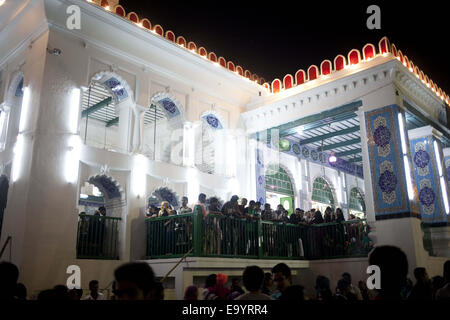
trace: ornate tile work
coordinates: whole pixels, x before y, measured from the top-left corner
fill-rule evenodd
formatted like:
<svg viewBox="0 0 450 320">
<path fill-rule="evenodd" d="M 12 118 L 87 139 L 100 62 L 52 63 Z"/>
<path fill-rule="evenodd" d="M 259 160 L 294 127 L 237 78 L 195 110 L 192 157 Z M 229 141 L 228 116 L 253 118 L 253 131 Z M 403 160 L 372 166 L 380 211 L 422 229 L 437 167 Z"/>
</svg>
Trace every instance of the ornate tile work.
<svg viewBox="0 0 450 320">
<path fill-rule="evenodd" d="M 417 190 L 418 190 L 421 214 L 424 221 L 433 222 L 439 222 L 441 219 L 441 211 L 444 211 L 442 201 L 440 195 L 439 182 L 432 137 L 428 136 L 411 140 L 410 143 L 414 168 L 414 174 Z"/>
<path fill-rule="evenodd" d="M 129 96 L 127 92 L 123 86 L 120 81 L 113 77 L 110 78 L 104 82 L 104 86 L 105 85 L 110 89 L 117 99 L 119 103 L 126 99 Z"/>
<path fill-rule="evenodd" d="M 214 130 L 218 130 L 223 129 L 223 127 L 220 121 L 216 115 L 211 113 L 203 116 L 202 119 L 208 124 L 210 128 Z"/>
<path fill-rule="evenodd" d="M 387 218 L 384 216 L 410 212 L 410 204 L 406 192 L 406 180 L 404 174 L 399 127 L 397 116 L 399 111 L 397 105 L 391 105 L 376 110 L 365 113 L 367 135 L 369 138 L 369 155 L 374 197 L 376 218 Z"/>
</svg>

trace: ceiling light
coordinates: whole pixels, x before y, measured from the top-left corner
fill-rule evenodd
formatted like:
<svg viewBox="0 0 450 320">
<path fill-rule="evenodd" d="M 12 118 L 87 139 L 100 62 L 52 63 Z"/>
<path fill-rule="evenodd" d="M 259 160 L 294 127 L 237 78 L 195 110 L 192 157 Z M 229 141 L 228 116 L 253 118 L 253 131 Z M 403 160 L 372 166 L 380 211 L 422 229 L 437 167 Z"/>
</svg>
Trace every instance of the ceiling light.
<svg viewBox="0 0 450 320">
<path fill-rule="evenodd" d="M 333 154 L 335 153 L 332 153 L 329 158 L 329 163 L 334 163 L 337 161 L 337 157 Z"/>
</svg>

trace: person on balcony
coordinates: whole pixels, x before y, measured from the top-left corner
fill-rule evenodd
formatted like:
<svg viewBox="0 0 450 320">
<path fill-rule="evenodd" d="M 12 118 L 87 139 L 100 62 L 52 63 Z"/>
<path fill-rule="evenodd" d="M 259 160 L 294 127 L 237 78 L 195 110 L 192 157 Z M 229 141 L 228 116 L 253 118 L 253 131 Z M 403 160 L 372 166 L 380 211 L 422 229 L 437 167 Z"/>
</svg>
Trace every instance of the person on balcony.
<svg viewBox="0 0 450 320">
<path fill-rule="evenodd" d="M 208 214 L 208 213 L 206 209 L 206 196 L 204 193 L 200 193 L 198 197 L 198 202 L 194 207 L 194 212 L 197 212 L 202 214 L 202 215 L 204 219 Z"/>
<path fill-rule="evenodd" d="M 311 219 L 311 224 L 319 224 L 324 223 L 324 218 L 323 220 L 322 213 L 318 210 L 314 212 L 314 216 L 312 220 Z"/>
<path fill-rule="evenodd" d="M 265 220 L 271 220 L 273 215 L 273 212 L 269 203 L 266 203 L 262 212 L 262 219 Z"/>
<path fill-rule="evenodd" d="M 246 198 L 242 198 L 241 200 L 241 204 L 239 206 L 240 212 L 244 214 L 247 214 L 248 212 L 248 207 L 246 207 L 248 200 Z"/>
<path fill-rule="evenodd" d="M 181 206 L 179 210 L 179 214 L 184 214 L 193 212 L 192 211 L 192 209 L 186 205 L 188 205 L 188 197 L 184 196 L 182 198 L 182 202 Z"/>
<path fill-rule="evenodd" d="M 209 200 L 209 205 L 207 209 L 208 215 L 204 220 L 205 224 L 205 244 L 204 248 L 206 254 L 221 254 L 221 243 L 222 233 L 220 225 L 220 218 L 215 216 L 208 216 L 211 215 L 216 215 L 223 216 L 219 208 L 219 200 L 215 197 L 211 197 Z"/>
<path fill-rule="evenodd" d="M 242 242 L 242 235 L 239 229 L 241 221 L 230 220 L 226 222 L 227 228 L 226 234 L 230 235 L 226 244 L 228 254 L 238 255 L 238 253 L 243 254 L 243 246 L 246 246 Z M 238 203 L 239 196 L 233 195 L 230 200 L 231 201 L 226 202 L 222 208 L 222 212 L 225 216 L 229 218 L 240 219 L 245 217 L 241 212 Z"/>
<path fill-rule="evenodd" d="M 161 207 L 158 215 L 159 217 L 163 217 L 168 216 L 172 214 L 172 209 L 171 211 L 170 205 L 168 201 L 164 201 L 161 203 Z"/>
<path fill-rule="evenodd" d="M 333 212 L 331 208 L 332 207 L 327 207 L 324 213 L 324 222 L 326 223 L 330 223 L 334 221 L 334 217 Z"/>
</svg>

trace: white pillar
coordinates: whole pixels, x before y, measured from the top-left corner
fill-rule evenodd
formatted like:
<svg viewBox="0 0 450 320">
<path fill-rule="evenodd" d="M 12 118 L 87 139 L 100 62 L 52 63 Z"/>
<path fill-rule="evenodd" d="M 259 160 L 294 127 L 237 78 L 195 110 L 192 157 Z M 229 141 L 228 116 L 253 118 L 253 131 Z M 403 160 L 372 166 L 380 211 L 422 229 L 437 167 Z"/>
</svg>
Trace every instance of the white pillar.
<svg viewBox="0 0 450 320">
<path fill-rule="evenodd" d="M 132 110 L 133 106 L 131 102 L 127 100 L 120 104 L 116 106 L 116 114 L 119 114 L 119 127 L 118 144 L 118 148 L 120 152 L 127 153 L 130 151 L 130 141 L 132 136 L 131 133 L 132 126 L 131 122 L 132 116 Z"/>
</svg>

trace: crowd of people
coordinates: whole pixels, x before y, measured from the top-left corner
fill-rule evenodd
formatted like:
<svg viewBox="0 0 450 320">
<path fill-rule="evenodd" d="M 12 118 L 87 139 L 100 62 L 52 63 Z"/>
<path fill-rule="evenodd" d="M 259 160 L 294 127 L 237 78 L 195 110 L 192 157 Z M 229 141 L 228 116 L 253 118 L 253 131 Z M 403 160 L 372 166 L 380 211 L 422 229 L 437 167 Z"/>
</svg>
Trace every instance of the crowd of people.
<svg viewBox="0 0 450 320">
<path fill-rule="evenodd" d="M 153 204 L 148 207 L 146 215 L 153 218 L 195 212 L 197 211 L 202 213 L 205 218 L 209 214 L 221 215 L 229 218 L 246 219 L 261 219 L 267 221 L 274 221 L 293 224 L 305 224 L 303 225 L 329 223 L 335 222 L 337 223 L 345 221 L 345 217 L 341 208 L 332 209 L 331 207 L 327 207 L 323 214 L 320 210 L 312 209 L 306 212 L 298 207 L 290 216 L 282 204 L 277 205 L 276 211 L 272 209 L 270 204 L 266 203 L 263 208 L 261 203 L 253 200 L 249 201 L 245 198 L 240 198 L 236 195 L 233 195 L 230 200 L 221 206 L 218 197 L 208 197 L 202 192 L 198 197 L 198 201 L 192 208 L 188 206 L 188 199 L 186 196 L 182 197 L 182 203 L 177 212 L 167 201 L 162 201 L 161 206 L 159 209 Z M 349 220 L 358 219 L 354 215 L 350 214 Z"/>
<path fill-rule="evenodd" d="M 369 257 L 369 264 L 379 266 L 381 273 L 381 289 L 368 290 L 365 280 L 359 280 L 357 286 L 353 284 L 351 274 L 343 273 L 333 288 L 328 277 L 321 275 L 317 276 L 315 281 L 314 294 L 310 296 L 305 295 L 304 286 L 294 283 L 294 278 L 290 267 L 285 263 L 278 263 L 270 271 L 265 273 L 259 266 L 254 265 L 246 267 L 242 275 L 243 289 L 238 278 L 233 278 L 227 287 L 228 276 L 222 273 L 210 274 L 201 288 L 191 285 L 186 288 L 183 300 L 293 300 L 302 301 L 309 300 L 332 301 L 385 300 L 450 300 L 450 260 L 445 261 L 442 276 L 438 275 L 430 279 L 425 268 L 421 267 L 414 268 L 415 285 L 407 278 L 408 270 L 408 262 L 405 253 L 397 247 L 391 246 L 382 246 L 374 248 Z M 149 264 L 142 262 L 130 262 L 120 266 L 115 270 L 112 294 L 109 300 L 164 300 L 164 288 L 162 283 L 156 279 L 153 271 Z M 19 271 L 14 264 L 7 262 L 0 262 L 0 300 L 27 300 L 27 291 L 25 285 L 18 283 Z M 83 297 L 83 289 L 76 288 L 69 290 L 65 285 L 58 285 L 51 289 L 41 291 L 37 296 L 37 300 L 106 300 L 105 296 L 99 292 L 99 282 L 93 279 L 89 284 L 89 292 Z"/>
</svg>

